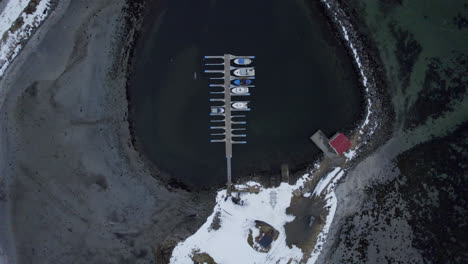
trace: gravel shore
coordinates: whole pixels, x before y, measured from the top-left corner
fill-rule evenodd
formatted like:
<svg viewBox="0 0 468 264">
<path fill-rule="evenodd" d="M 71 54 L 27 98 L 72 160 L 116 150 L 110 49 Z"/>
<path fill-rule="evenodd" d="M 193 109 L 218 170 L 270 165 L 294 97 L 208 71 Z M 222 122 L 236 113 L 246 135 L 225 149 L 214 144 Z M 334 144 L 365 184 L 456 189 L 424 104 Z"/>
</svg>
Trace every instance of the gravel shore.
<svg viewBox="0 0 468 264">
<path fill-rule="evenodd" d="M 126 122 L 127 106 L 125 95 L 126 72 L 129 35 L 125 10 L 125 0 L 77 1 L 59 1 L 55 10 L 14 62 L 0 84 L 0 137 L 2 146 L 0 150 L 0 217 L 7 220 L 0 224 L 4 262 L 12 263 L 155 263 L 158 246 L 169 237 L 176 239 L 192 233 L 204 220 L 211 209 L 214 198 L 204 193 L 191 193 L 181 190 L 168 190 L 152 177 L 132 147 Z"/>
<path fill-rule="evenodd" d="M 176 242 L 194 233 L 213 210 L 215 194 L 168 188 L 152 175 L 147 165 L 133 148 L 129 131 L 126 94 L 127 70 L 136 21 L 128 0 L 105 0 L 89 1 L 61 0 L 45 22 L 35 33 L 0 81 L 0 220 L 0 263 L 166 263 Z M 409 28 L 415 23 L 397 17 L 401 25 L 378 18 L 375 25 L 358 16 L 374 9 L 332 0 L 327 2 L 341 4 L 344 14 L 358 20 L 352 21 L 337 19 L 335 23 L 352 23 L 361 35 L 349 35 L 352 40 L 357 36 L 363 44 L 356 52 L 367 56 L 363 62 L 369 71 L 376 70 L 369 96 L 373 101 L 374 119 L 381 122 L 364 131 L 361 141 L 365 143 L 358 156 L 348 168 L 348 174 L 336 188 L 338 207 L 325 244 L 317 263 L 423 263 L 447 259 L 456 264 L 467 247 L 456 248 L 463 240 L 450 234 L 451 230 L 461 230 L 466 224 L 463 220 L 466 213 L 465 195 L 459 187 L 467 180 L 459 166 L 466 163 L 466 143 L 460 140 L 466 127 L 466 81 L 450 96 L 433 98 L 428 95 L 448 87 L 433 76 L 456 83 L 465 73 L 444 60 L 446 54 L 432 54 L 436 49 L 427 48 L 433 41 L 418 40 L 417 29 Z M 399 1 L 390 2 L 375 9 L 387 14 L 398 14 Z M 446 24 L 454 30 L 441 32 L 457 39 L 466 29 Z M 419 53 L 410 48 L 419 46 L 432 60 L 418 60 Z M 426 105 L 441 105 L 436 113 L 419 111 Z M 452 204 L 439 211 L 438 202 Z M 435 245 L 443 241 L 444 246 L 426 249 L 428 245 Z M 433 30 L 438 28 L 423 26 L 421 32 Z M 453 189 L 453 198 L 442 195 Z M 419 75 L 410 75 L 413 68 L 418 69 Z M 460 55 L 460 64 L 466 62 L 466 56 Z M 447 252 L 443 248 L 454 248 L 459 251 Z M 413 54 L 413 61 L 406 60 L 408 54 Z M 449 72 L 456 77 L 444 76 L 443 72 Z M 397 47 L 382 45 L 397 42 Z M 400 79 L 409 81 L 401 87 Z M 450 163 L 441 162 L 450 156 Z M 386 29 L 372 32 L 373 28 Z M 426 219 L 435 219 L 433 224 Z M 447 181 L 447 174 L 453 182 Z"/>
</svg>

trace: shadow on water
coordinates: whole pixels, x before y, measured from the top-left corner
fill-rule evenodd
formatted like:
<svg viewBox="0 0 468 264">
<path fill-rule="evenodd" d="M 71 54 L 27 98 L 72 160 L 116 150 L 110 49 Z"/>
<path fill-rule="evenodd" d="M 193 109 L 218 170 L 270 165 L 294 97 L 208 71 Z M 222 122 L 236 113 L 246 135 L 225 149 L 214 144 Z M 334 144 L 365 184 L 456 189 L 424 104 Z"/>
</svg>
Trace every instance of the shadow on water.
<svg viewBox="0 0 468 264">
<path fill-rule="evenodd" d="M 309 141 L 309 136 L 319 128 L 330 136 L 337 131 L 351 129 L 359 118 L 361 109 L 361 96 L 359 84 L 350 58 L 332 31 L 324 16 L 316 5 L 307 6 L 301 1 L 242 0 L 234 1 L 206 1 L 173 0 L 161 2 L 157 9 L 148 11 L 137 47 L 130 89 L 133 121 L 136 137 L 144 154 L 162 171 L 166 172 L 188 184 L 198 186 L 218 185 L 225 181 L 225 167 L 224 144 L 209 144 L 209 78 L 203 74 L 202 56 L 207 55 L 221 55 L 225 53 L 256 56 L 256 85 L 250 98 L 252 111 L 247 114 L 247 145 L 234 145 L 233 168 L 234 177 L 258 172 L 279 173 L 281 163 L 288 162 L 292 169 L 307 166 L 320 151 Z M 159 12 L 159 16 L 155 19 L 154 14 Z"/>
</svg>

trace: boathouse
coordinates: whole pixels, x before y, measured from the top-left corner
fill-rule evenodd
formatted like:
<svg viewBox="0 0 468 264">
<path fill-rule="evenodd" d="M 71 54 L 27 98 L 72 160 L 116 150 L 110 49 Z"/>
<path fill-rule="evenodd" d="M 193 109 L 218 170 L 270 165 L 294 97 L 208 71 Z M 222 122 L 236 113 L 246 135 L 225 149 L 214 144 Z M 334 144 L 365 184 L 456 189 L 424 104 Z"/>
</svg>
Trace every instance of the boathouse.
<svg viewBox="0 0 468 264">
<path fill-rule="evenodd" d="M 344 134 L 340 133 L 335 134 L 331 139 L 328 139 L 326 135 L 320 130 L 319 130 L 310 137 L 310 138 L 316 145 L 318 147 L 323 151 L 326 157 L 330 158 L 334 158 L 341 155 L 351 147 L 351 143 L 347 137 Z"/>
<path fill-rule="evenodd" d="M 333 149 L 336 153 L 337 155 L 341 155 L 351 147 L 351 143 L 347 137 L 343 134 L 341 133 L 337 133 L 329 140 L 329 144 Z"/>
</svg>

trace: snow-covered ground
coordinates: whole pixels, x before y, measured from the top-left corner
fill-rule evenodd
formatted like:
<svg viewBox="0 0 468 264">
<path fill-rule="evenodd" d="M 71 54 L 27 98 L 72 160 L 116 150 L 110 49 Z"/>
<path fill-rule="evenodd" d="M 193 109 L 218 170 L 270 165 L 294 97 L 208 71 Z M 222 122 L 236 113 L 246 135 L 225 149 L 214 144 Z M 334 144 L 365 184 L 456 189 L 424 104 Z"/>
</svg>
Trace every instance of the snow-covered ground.
<svg viewBox="0 0 468 264">
<path fill-rule="evenodd" d="M 323 178 L 319 182 L 314 189 L 313 194 L 317 196 L 325 195 L 326 207 L 328 207 L 329 211 L 326 218 L 324 227 L 323 227 L 316 240 L 316 244 L 308 261 L 307 264 L 315 264 L 316 261 L 321 252 L 323 245 L 326 241 L 329 230 L 334 218 L 336 212 L 337 204 L 337 199 L 335 193 L 335 189 L 336 185 L 339 180 L 345 173 L 340 167 L 336 167 L 333 171 L 329 173 Z"/>
<path fill-rule="evenodd" d="M 18 54 L 22 48 L 22 42 L 28 39 L 32 33 L 48 15 L 51 0 L 40 0 L 34 11 L 29 14 L 24 9 L 30 4 L 31 0 L 4 0 L 7 1 L 4 9 L 0 15 L 0 77 L 2 77 L 7 68 L 13 60 Z"/>
<path fill-rule="evenodd" d="M 314 195 L 320 196 L 324 190 L 333 178 L 341 169 L 342 168 L 336 168 L 330 173 L 329 173 L 318 182 L 313 192 Z"/>
<path fill-rule="evenodd" d="M 0 17 L 0 35 L 3 36 L 3 35 L 11 26 L 14 22 L 20 15 L 26 7 L 30 1 L 31 0 L 7 0 L 4 10 L 1 12 Z"/>
<path fill-rule="evenodd" d="M 228 264 L 247 263 L 299 263 L 304 256 L 302 251 L 294 245 L 291 249 L 286 243 L 285 224 L 294 220 L 294 216 L 286 214 L 286 209 L 290 206 L 294 191 L 301 189 L 310 176 L 306 174 L 294 185 L 283 183 L 277 188 L 264 188 L 252 181 L 246 184 L 251 186 L 258 185 L 259 193 L 240 193 L 241 203 L 237 204 L 226 198 L 226 190 L 219 191 L 217 195 L 217 203 L 212 214 L 208 218 L 204 225 L 193 235 L 177 245 L 173 252 L 171 263 L 177 264 L 182 263 L 193 263 L 191 257 L 196 253 L 207 253 L 218 263 Z M 325 239 L 334 216 L 337 204 L 337 200 L 333 191 L 337 181 L 345 173 L 339 168 L 335 168 L 319 182 L 312 195 L 321 196 L 326 200 L 326 205 L 330 208 L 326 220 L 325 226 L 317 238 L 317 243 L 307 264 L 313 264 L 318 256 Z M 259 220 L 269 224 L 279 231 L 279 236 L 272 244 L 269 252 L 264 253 L 254 250 L 247 242 L 250 231 L 255 229 L 255 220 Z M 220 228 L 216 230 L 211 226 L 217 214 L 220 219 Z M 239 189 L 246 188 L 242 185 L 237 185 Z M 310 193 L 303 196 L 310 197 Z"/>
<path fill-rule="evenodd" d="M 293 190 L 300 186 L 283 183 L 276 188 L 261 188 L 259 194 L 251 193 L 245 193 L 241 194 L 242 205 L 233 203 L 230 199 L 225 199 L 226 195 L 226 190 L 219 191 L 217 197 L 217 203 L 213 212 L 202 227 L 193 235 L 177 245 L 173 252 L 171 263 L 192 263 L 191 258 L 195 251 L 208 254 L 218 263 L 228 264 L 249 263 L 279 263 L 288 263 L 289 259 L 299 260 L 303 257 L 300 249 L 296 247 L 290 248 L 286 245 L 286 238 L 284 225 L 294 219 L 294 217 L 285 213 L 290 204 Z M 279 236 L 277 240 L 272 243 L 272 247 L 268 253 L 262 253 L 255 250 L 248 244 L 247 240 L 250 229 L 254 229 L 255 224 L 255 220 L 263 221 L 269 224 L 279 231 Z M 210 227 L 217 212 L 220 214 L 220 227 L 217 231 Z M 276 201 L 270 198 L 275 196 L 269 193 L 276 193 Z M 257 183 L 249 182 L 249 186 Z M 244 186 L 236 186 L 241 189 Z"/>
</svg>

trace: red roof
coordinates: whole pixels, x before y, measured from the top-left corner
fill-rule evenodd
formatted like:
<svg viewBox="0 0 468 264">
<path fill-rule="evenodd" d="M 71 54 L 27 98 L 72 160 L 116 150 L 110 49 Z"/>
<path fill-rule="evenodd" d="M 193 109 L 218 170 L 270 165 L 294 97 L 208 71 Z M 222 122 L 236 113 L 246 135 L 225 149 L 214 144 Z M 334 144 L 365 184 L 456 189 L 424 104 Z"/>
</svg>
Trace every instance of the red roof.
<svg viewBox="0 0 468 264">
<path fill-rule="evenodd" d="M 334 149 L 338 155 L 342 155 L 342 153 L 346 151 L 351 147 L 351 143 L 347 137 L 344 134 L 340 133 L 338 134 L 336 134 L 329 142 L 329 143 Z"/>
</svg>

